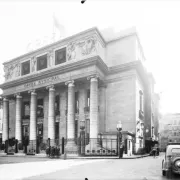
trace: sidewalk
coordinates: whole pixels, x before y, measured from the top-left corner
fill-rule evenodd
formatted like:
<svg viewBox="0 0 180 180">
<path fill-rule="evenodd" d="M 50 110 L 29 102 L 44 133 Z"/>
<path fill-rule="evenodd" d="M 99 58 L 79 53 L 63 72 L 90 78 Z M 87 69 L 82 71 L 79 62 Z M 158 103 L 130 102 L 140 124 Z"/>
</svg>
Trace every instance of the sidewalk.
<svg viewBox="0 0 180 180">
<path fill-rule="evenodd" d="M 83 157 L 69 157 L 66 159 L 119 159 L 119 157 L 117 156 L 87 156 Z M 140 158 L 147 157 L 150 155 L 148 154 L 140 155 L 136 155 L 128 156 L 124 154 L 122 159 L 135 159 Z"/>
<path fill-rule="evenodd" d="M 30 155 L 20 154 L 8 155 L 5 153 L 1 154 L 3 153 L 0 153 L 0 157 L 23 157 L 27 158 L 25 157 L 32 158 L 45 158 L 49 159 L 46 154 L 42 154 Z M 79 156 L 75 157 L 68 157 L 65 159 L 119 159 L 119 157 L 117 156 L 88 156 L 82 157 Z M 129 156 L 125 154 L 124 154 L 122 159 L 134 159 L 141 158 L 149 156 L 149 154 L 139 155 L 133 155 Z M 64 158 L 63 154 L 59 159 L 64 159 Z M 56 159 L 55 157 L 54 159 Z"/>
</svg>

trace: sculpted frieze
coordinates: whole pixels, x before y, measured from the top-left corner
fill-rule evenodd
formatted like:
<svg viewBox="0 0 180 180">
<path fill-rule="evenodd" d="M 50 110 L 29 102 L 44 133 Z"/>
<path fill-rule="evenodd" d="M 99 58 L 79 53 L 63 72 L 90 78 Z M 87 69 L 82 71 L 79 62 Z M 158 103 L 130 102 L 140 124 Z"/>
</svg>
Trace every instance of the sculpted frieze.
<svg viewBox="0 0 180 180">
<path fill-rule="evenodd" d="M 72 60 L 76 58 L 76 50 L 75 52 L 76 47 L 76 43 L 74 42 L 72 43 L 70 43 L 67 47 L 67 59 L 68 61 Z"/>
<path fill-rule="evenodd" d="M 83 56 L 88 55 L 94 52 L 95 50 L 96 52 L 96 47 L 97 39 L 93 36 L 91 37 L 90 37 L 86 39 L 85 40 L 78 43 L 78 44 L 81 49 L 81 53 Z"/>
<path fill-rule="evenodd" d="M 91 36 L 79 41 L 69 43 L 67 47 L 67 61 L 68 61 L 80 58 L 80 57 L 92 54 L 92 53 L 97 51 L 96 44 L 97 46 L 97 38 L 95 36 Z"/>
<path fill-rule="evenodd" d="M 36 67 L 37 59 L 34 57 L 32 57 L 31 60 L 31 72 L 32 72 L 36 71 Z"/>
<path fill-rule="evenodd" d="M 50 50 L 48 54 L 48 67 L 52 67 L 53 65 L 53 59 L 54 55 L 53 50 Z"/>
<path fill-rule="evenodd" d="M 20 63 L 14 63 L 16 64 L 12 64 L 4 67 L 5 76 L 5 80 L 9 80 L 20 76 Z"/>
</svg>

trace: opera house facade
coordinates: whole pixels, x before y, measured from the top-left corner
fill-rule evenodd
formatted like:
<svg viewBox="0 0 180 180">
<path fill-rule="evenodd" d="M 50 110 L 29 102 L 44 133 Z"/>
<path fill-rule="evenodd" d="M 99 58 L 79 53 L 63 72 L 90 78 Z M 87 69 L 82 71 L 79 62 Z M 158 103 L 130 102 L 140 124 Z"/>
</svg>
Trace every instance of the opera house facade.
<svg viewBox="0 0 180 180">
<path fill-rule="evenodd" d="M 76 153 L 78 150 L 78 145 L 77 141 L 83 128 L 86 141 L 85 146 L 85 154 L 99 152 L 112 153 L 116 153 L 117 137 L 117 125 L 120 120 L 122 124 L 123 142 L 126 148 L 126 153 L 130 155 L 139 149 L 144 147 L 144 122 L 146 118 L 147 105 L 146 96 L 151 85 L 148 79 L 148 74 L 143 65 L 144 61 L 144 57 L 140 43 L 136 32 L 127 33 L 107 40 L 97 28 L 92 28 L 54 43 L 11 60 L 4 63 L 5 81 L 0 87 L 3 91 L 3 124 L 2 143 L 13 138 L 21 142 L 28 138 L 28 143 L 26 149 L 22 148 L 24 153 L 33 152 L 37 154 L 42 152 L 38 149 L 42 143 L 49 139 L 51 147 L 59 143 L 59 147 L 63 138 L 65 142 L 65 150 Z M 93 139 L 94 143 L 90 143 Z"/>
</svg>

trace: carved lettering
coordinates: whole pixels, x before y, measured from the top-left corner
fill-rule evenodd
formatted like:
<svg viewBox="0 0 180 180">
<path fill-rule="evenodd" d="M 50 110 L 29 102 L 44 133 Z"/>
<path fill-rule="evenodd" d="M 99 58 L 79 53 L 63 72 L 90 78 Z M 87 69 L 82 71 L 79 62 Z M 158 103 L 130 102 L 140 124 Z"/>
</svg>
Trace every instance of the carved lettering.
<svg viewBox="0 0 180 180">
<path fill-rule="evenodd" d="M 28 88 L 36 86 L 41 85 L 48 83 L 49 84 L 60 79 L 60 76 L 58 75 L 56 76 L 51 77 L 44 79 L 40 80 L 25 84 L 24 87 L 24 88 Z"/>
</svg>

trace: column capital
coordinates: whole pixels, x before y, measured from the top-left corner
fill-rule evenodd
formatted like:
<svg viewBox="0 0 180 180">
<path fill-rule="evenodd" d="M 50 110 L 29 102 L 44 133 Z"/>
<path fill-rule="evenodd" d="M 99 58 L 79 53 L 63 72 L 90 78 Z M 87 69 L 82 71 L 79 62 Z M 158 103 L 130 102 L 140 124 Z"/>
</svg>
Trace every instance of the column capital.
<svg viewBox="0 0 180 180">
<path fill-rule="evenodd" d="M 74 86 L 74 80 L 70 80 L 66 82 L 65 81 L 65 85 L 72 86 Z"/>
<path fill-rule="evenodd" d="M 49 85 L 45 88 L 48 89 L 50 91 L 55 91 L 55 86 L 53 85 Z"/>
<path fill-rule="evenodd" d="M 21 93 L 16 93 L 15 92 L 14 97 L 18 98 L 22 98 L 23 97 L 19 94 Z"/>
<path fill-rule="evenodd" d="M 99 77 L 96 73 L 96 75 L 92 75 L 87 77 L 87 80 L 96 81 L 97 81 Z"/>
<path fill-rule="evenodd" d="M 3 98 L 3 101 L 9 101 L 9 99 L 5 96 L 1 97 Z"/>
<path fill-rule="evenodd" d="M 30 93 L 34 95 L 38 95 L 37 94 L 35 91 L 35 89 L 31 89 L 33 90 L 29 90 L 28 93 Z"/>
</svg>

